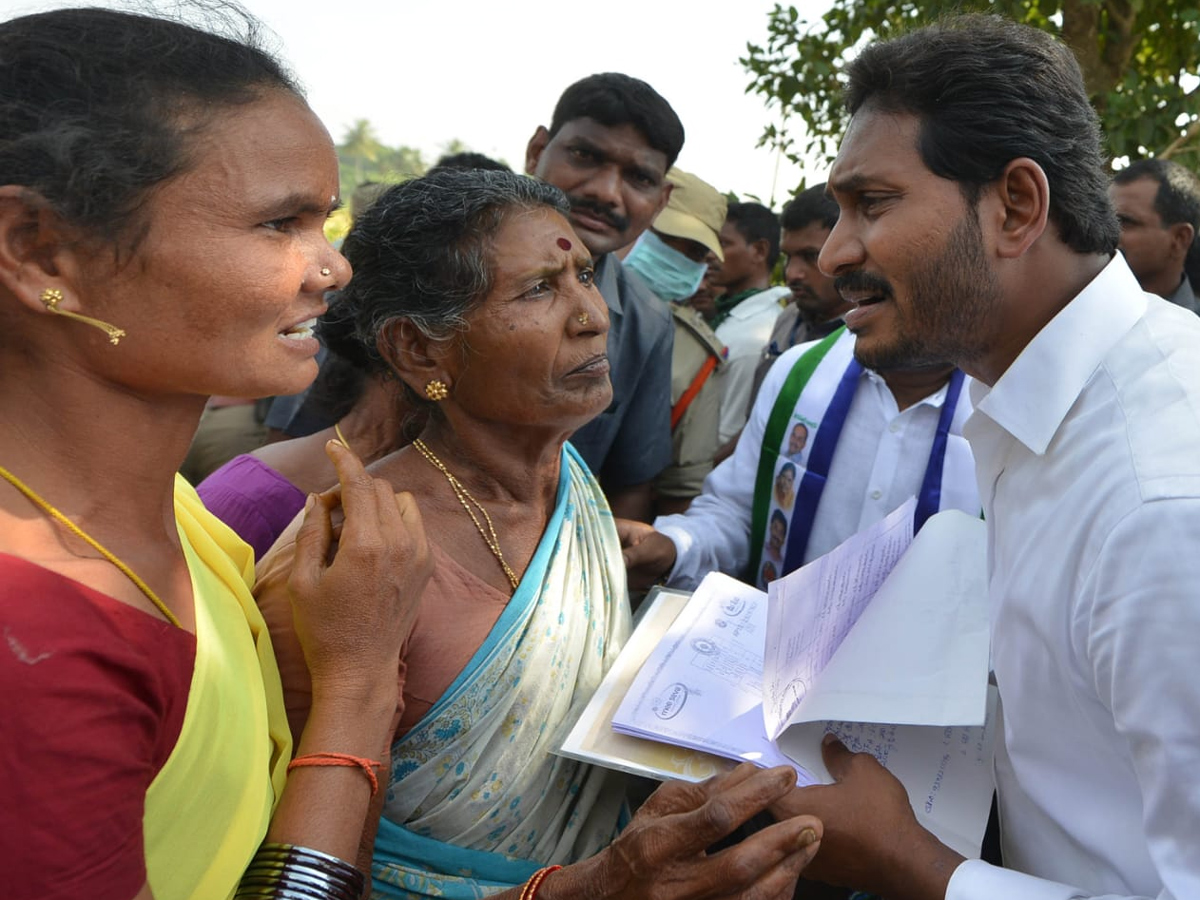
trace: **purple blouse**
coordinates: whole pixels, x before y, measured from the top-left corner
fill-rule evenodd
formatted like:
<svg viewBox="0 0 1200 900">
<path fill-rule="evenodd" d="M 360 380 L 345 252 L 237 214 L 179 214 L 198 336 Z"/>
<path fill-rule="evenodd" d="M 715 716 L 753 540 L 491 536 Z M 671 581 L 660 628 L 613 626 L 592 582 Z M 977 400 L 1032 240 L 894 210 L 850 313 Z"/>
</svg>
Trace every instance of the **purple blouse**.
<svg viewBox="0 0 1200 900">
<path fill-rule="evenodd" d="M 246 454 L 236 457 L 214 472 L 197 487 L 197 492 L 207 508 L 233 530 L 253 548 L 257 562 L 304 506 L 307 495 L 273 469 L 254 456 Z"/>
</svg>

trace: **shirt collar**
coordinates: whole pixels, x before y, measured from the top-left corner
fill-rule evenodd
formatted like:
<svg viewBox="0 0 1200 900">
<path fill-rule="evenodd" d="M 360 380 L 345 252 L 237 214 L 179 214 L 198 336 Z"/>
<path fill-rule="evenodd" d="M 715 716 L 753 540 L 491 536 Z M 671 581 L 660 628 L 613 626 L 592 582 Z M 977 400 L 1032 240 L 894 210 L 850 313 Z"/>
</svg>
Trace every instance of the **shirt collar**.
<svg viewBox="0 0 1200 900">
<path fill-rule="evenodd" d="M 938 389 L 924 398 L 910 405 L 907 409 L 911 409 L 922 406 L 929 406 L 938 410 L 944 405 L 949 389 L 949 379 Z M 894 396 L 883 377 L 878 372 L 864 367 L 862 377 L 868 380 L 881 394 L 891 398 L 893 404 L 897 406 Z M 966 381 L 969 385 L 973 380 L 968 378 Z"/>
<path fill-rule="evenodd" d="M 991 388 L 977 381 L 972 382 L 971 397 L 976 413 L 985 415 L 1038 456 L 1044 453 L 1072 406 L 1110 349 L 1132 328 L 1146 309 L 1146 297 L 1121 255 L 1117 253 L 1104 269 L 1035 336 Z"/>
<path fill-rule="evenodd" d="M 1200 313 L 1200 304 L 1189 279 L 1185 272 L 1179 286 L 1173 294 L 1167 299 L 1171 302 L 1190 310 L 1191 311 Z"/>
<path fill-rule="evenodd" d="M 779 307 L 780 298 L 786 294 L 790 294 L 790 289 L 782 286 L 780 287 L 768 288 L 754 293 L 739 302 L 728 314 L 728 318 L 741 319 L 746 319 L 756 315 L 773 306 Z"/>
<path fill-rule="evenodd" d="M 621 261 L 612 253 L 606 253 L 595 260 L 594 265 L 595 280 L 597 287 L 610 310 L 619 314 L 622 310 L 619 285 L 620 271 L 622 267 Z"/>
</svg>

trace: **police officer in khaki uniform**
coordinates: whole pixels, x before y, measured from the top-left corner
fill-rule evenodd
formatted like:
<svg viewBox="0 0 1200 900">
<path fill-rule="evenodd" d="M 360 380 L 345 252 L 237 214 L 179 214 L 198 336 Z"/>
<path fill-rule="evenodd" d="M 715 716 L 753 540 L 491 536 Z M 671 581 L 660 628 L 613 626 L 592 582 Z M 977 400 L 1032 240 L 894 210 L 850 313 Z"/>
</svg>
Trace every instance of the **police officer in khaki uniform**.
<svg viewBox="0 0 1200 900">
<path fill-rule="evenodd" d="M 636 272 L 671 309 L 675 331 L 672 361 L 671 414 L 673 456 L 671 465 L 655 480 L 656 514 L 682 512 L 699 493 L 716 454 L 725 348 L 698 312 L 683 302 L 698 291 L 708 273 L 707 259 L 710 254 L 723 258 L 718 236 L 726 215 L 726 199 L 716 189 L 690 174 L 673 167 L 667 176 L 673 187 L 668 204 L 623 259 L 626 267 Z"/>
</svg>

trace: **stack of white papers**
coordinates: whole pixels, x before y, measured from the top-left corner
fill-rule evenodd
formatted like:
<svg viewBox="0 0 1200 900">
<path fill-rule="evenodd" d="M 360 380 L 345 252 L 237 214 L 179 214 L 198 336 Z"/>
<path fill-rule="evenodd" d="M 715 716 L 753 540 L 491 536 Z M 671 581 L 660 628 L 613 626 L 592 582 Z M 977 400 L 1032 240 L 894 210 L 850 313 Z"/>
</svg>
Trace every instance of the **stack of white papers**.
<svg viewBox="0 0 1200 900">
<path fill-rule="evenodd" d="M 871 752 L 905 784 L 919 821 L 962 854 L 977 856 L 992 795 L 990 710 L 995 700 L 988 693 L 988 625 L 986 601 L 986 537 L 983 522 L 959 512 L 947 511 L 930 518 L 914 541 L 911 528 L 913 508 L 911 503 L 828 554 L 769 586 L 769 596 L 719 573 L 706 577 L 642 666 L 611 721 L 614 731 L 763 765 L 792 764 L 802 785 L 830 781 L 821 759 L 821 736 L 834 730 L 853 751 Z"/>
</svg>

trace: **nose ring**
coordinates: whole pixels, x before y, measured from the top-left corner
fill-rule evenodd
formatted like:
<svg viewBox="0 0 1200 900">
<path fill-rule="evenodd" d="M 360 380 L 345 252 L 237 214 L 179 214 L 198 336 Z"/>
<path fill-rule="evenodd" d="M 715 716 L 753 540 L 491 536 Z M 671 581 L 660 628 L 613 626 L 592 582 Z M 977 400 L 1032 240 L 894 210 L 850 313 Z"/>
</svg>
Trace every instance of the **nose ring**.
<svg viewBox="0 0 1200 900">
<path fill-rule="evenodd" d="M 589 322 L 589 316 L 586 312 L 577 316 L 577 321 L 582 325 L 587 325 Z"/>
<path fill-rule="evenodd" d="M 320 275 L 323 277 L 329 277 L 331 274 L 331 269 L 328 267 L 322 267 L 320 270 Z"/>
</svg>

